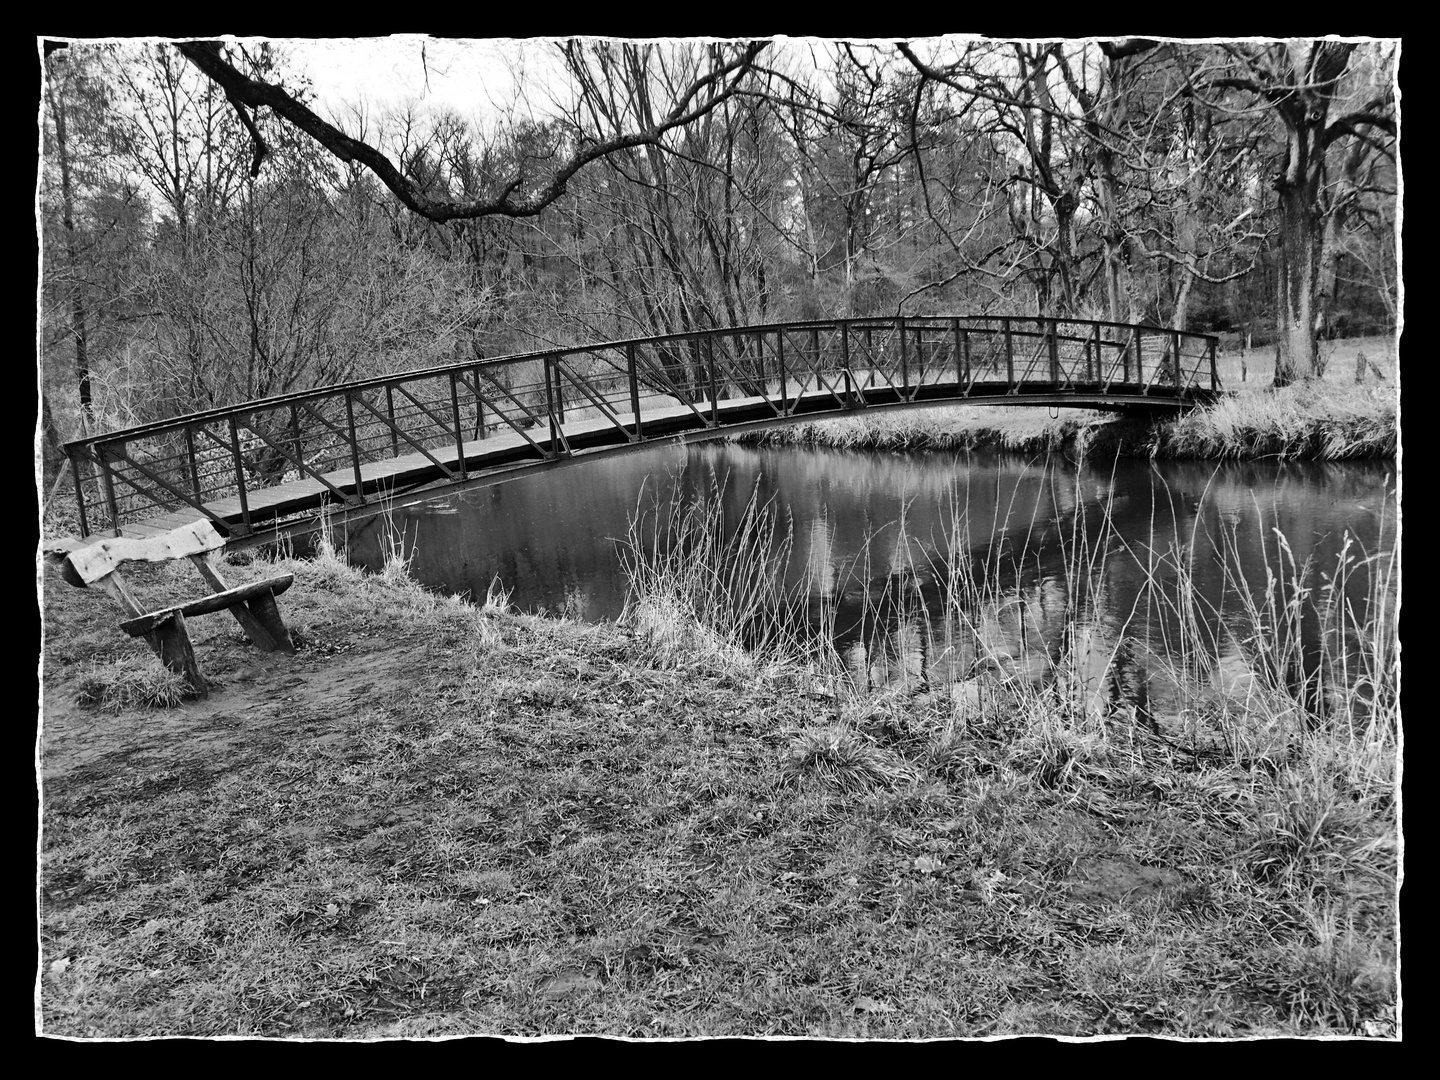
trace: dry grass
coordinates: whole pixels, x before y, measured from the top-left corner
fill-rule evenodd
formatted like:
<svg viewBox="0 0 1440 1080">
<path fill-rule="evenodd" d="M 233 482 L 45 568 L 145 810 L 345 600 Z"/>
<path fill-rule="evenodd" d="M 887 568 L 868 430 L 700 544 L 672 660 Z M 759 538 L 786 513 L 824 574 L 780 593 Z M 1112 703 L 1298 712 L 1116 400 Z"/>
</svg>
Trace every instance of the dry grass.
<svg viewBox="0 0 1440 1080">
<path fill-rule="evenodd" d="M 1396 805 L 1382 765 L 1396 755 L 1388 718 L 1369 705 L 1288 730 L 1286 752 L 1258 765 L 1255 744 L 1157 733 L 1123 710 L 1099 716 L 997 664 L 976 700 L 927 684 L 881 695 L 817 677 L 817 669 L 741 655 L 742 619 L 701 625 L 708 598 L 744 569 L 688 566 L 697 556 L 752 559 L 761 546 L 680 511 L 676 534 L 632 533 L 638 595 L 624 625 L 598 626 L 514 614 L 494 589 L 482 610 L 426 594 L 398 575 L 362 576 L 331 554 L 283 567 L 297 575 L 287 611 L 330 640 L 361 626 L 407 627 L 409 679 L 305 729 L 220 761 L 176 743 L 167 762 L 97 761 L 44 785 L 40 1017 L 45 1034 L 82 1038 L 233 1035 L 326 1038 L 595 1034 L 640 1038 L 758 1035 L 905 1039 L 1023 1034 L 1156 1034 L 1187 1039 L 1310 1034 L 1396 1038 Z M 1351 628 L 1378 643 L 1365 672 L 1380 683 L 1366 701 L 1387 701 L 1392 627 L 1364 620 Z M 67 639 L 84 614 L 45 597 L 56 636 Z M 1074 574 L 1088 574 L 1099 537 L 1076 537 L 1069 552 Z M 746 594 L 770 603 L 774 564 L 763 563 Z M 995 575 L 968 579 L 969 602 L 992 603 Z M 1276 697 L 1271 722 L 1290 724 L 1294 706 Z M 448 642 L 443 669 L 431 659 L 435 641 Z M 746 529 L 773 528 L 757 506 Z M 1274 611 L 1284 615 L 1295 594 L 1279 591 Z"/>
</svg>

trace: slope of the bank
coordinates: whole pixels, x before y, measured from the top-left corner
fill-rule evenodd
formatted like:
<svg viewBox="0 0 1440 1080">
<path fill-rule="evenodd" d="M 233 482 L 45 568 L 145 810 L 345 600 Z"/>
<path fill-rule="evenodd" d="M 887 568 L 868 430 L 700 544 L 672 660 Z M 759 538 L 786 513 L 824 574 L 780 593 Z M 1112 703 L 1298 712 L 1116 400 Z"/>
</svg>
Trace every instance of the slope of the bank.
<svg viewBox="0 0 1440 1080">
<path fill-rule="evenodd" d="M 168 679 L 143 645 L 119 632 L 108 598 L 44 575 L 45 617 L 40 1021 L 45 1033 L 83 1038 L 232 1035 L 327 1037 L 598 1033 L 630 1037 L 776 1035 L 906 1038 L 1010 1034 L 1227 1036 L 1337 1033 L 1395 1037 L 1394 820 L 1381 803 L 1356 802 L 1334 753 L 1267 770 L 1193 754 L 1117 714 L 1100 726 L 995 688 L 978 697 L 939 687 L 858 699 L 799 666 L 762 663 L 707 636 L 677 611 L 641 610 L 627 627 L 541 619 L 431 596 L 396 572 L 371 578 L 326 559 L 282 565 L 297 578 L 281 605 L 303 648 L 294 656 L 256 654 L 221 613 L 191 622 L 200 663 L 215 692 L 162 709 Z M 131 575 L 141 603 L 160 603 L 188 584 L 188 566 Z M 274 565 L 227 569 L 237 583 L 274 573 Z M 1323 823 L 1295 841 L 1299 821 Z"/>
<path fill-rule="evenodd" d="M 1388 385 L 1349 387 L 1320 382 L 1303 382 L 1282 389 L 1246 390 L 1176 418 L 1133 419 L 1079 409 L 967 405 L 937 406 L 915 410 L 882 410 L 840 418 L 803 422 L 741 436 L 743 440 L 766 445 L 803 445 L 870 450 L 984 450 L 1028 453 L 1059 452 L 1071 455 L 1217 459 L 1267 458 L 1329 460 L 1394 457 L 1398 446 L 1397 396 Z"/>
</svg>

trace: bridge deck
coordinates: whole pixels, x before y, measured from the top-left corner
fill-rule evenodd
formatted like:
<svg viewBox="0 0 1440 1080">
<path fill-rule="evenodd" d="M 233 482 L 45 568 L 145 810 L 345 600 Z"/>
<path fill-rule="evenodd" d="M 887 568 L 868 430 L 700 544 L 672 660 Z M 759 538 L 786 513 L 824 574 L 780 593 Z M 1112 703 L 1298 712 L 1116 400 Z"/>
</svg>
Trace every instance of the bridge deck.
<svg viewBox="0 0 1440 1080">
<path fill-rule="evenodd" d="M 1173 395 L 1088 387 L 1074 387 L 1048 393 L 1039 385 L 1024 388 L 1023 392 L 1004 395 L 1005 382 L 987 384 L 932 383 L 915 400 L 901 403 L 889 388 L 872 388 L 856 392 L 856 409 L 901 404 L 938 406 L 970 403 L 993 406 L 1040 405 L 1169 408 L 1177 407 Z M 834 415 L 835 399 L 812 391 L 809 397 L 801 395 L 788 414 L 778 414 L 769 398 L 757 396 L 691 406 L 655 398 L 640 414 L 645 440 L 678 436 L 722 437 L 748 426 L 761 426 L 815 414 Z M 323 481 L 305 477 L 246 492 L 251 521 L 272 521 L 318 509 L 336 489 L 348 496 L 357 493 L 353 468 L 322 473 Z M 548 460 L 523 436 L 502 426 L 482 438 L 463 441 L 464 471 L 467 481 Z M 425 454 L 414 452 L 360 465 L 364 495 L 406 491 L 445 479 L 445 473 Z M 567 420 L 563 430 L 572 457 L 631 444 L 629 437 L 601 415 Z M 141 537 L 162 534 L 194 522 L 197 511 L 189 507 L 123 524 L 124 535 Z M 226 523 L 239 526 L 244 512 L 238 496 L 205 502 L 205 511 Z M 455 446 L 430 448 L 429 453 L 445 466 L 455 468 L 461 453 Z M 548 433 L 536 428 L 531 436 L 543 445 L 548 444 Z"/>
</svg>

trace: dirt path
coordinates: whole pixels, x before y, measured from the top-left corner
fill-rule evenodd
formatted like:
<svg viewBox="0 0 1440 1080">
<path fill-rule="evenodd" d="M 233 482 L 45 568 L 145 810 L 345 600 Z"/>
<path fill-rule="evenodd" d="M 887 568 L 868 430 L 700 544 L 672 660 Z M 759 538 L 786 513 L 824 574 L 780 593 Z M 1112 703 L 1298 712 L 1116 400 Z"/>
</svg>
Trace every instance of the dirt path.
<svg viewBox="0 0 1440 1080">
<path fill-rule="evenodd" d="M 221 627 L 194 635 L 197 657 L 213 687 L 210 695 L 166 710 L 114 712 L 76 704 L 81 672 L 72 669 L 47 672 L 42 694 L 41 774 L 46 782 L 65 781 L 135 769 L 184 768 L 216 773 L 267 756 L 282 741 L 295 738 L 337 739 L 335 718 L 350 715 L 376 697 L 400 691 L 416 674 L 416 640 L 401 629 L 382 640 L 378 635 L 358 633 L 343 641 L 313 644 L 294 655 L 262 653 L 225 632 Z"/>
</svg>

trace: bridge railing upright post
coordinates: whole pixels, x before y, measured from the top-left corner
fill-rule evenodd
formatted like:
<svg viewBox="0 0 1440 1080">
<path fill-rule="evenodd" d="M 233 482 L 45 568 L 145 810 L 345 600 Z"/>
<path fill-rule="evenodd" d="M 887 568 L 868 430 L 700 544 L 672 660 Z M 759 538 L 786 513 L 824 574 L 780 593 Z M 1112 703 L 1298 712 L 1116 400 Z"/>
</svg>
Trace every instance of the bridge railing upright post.
<svg viewBox="0 0 1440 1080">
<path fill-rule="evenodd" d="M 1207 345 L 1210 373 L 1210 387 L 1212 392 L 1218 392 L 1218 376 L 1216 354 L 1216 339 L 1212 336 L 1208 341 Z"/>
<path fill-rule="evenodd" d="M 359 442 L 355 418 L 353 392 L 347 390 L 344 396 L 345 400 L 347 419 L 347 430 L 357 501 L 363 505 L 365 501 L 359 449 Z"/>
<path fill-rule="evenodd" d="M 387 383 L 385 390 L 390 436 L 392 444 L 392 456 L 398 458 L 399 454 L 398 443 L 398 432 L 395 425 L 395 414 L 393 392 L 393 386 Z"/>
<path fill-rule="evenodd" d="M 90 535 L 84 490 L 79 462 L 79 453 L 71 448 L 67 453 L 72 479 L 77 496 L 77 504 L 79 517 L 80 533 L 82 538 Z"/>
<path fill-rule="evenodd" d="M 902 385 L 902 397 L 908 400 L 909 394 L 908 371 L 908 352 L 905 331 L 905 318 L 899 316 L 897 323 L 899 337 Z"/>
<path fill-rule="evenodd" d="M 1058 327 L 1056 318 L 1050 318 L 1048 322 L 1047 330 L 1051 377 L 1051 381 L 1057 385 L 1061 382 L 1058 346 Z"/>
<path fill-rule="evenodd" d="M 473 365 L 470 370 L 475 390 L 475 400 L 476 414 L 475 425 L 476 437 L 483 440 L 486 436 L 485 431 L 484 408 L 484 399 L 478 394 L 478 389 L 481 385 L 481 377 L 478 365 Z"/>
<path fill-rule="evenodd" d="M 242 458 L 240 448 L 236 415 L 231 414 L 229 419 L 232 459 L 236 478 L 238 499 L 241 507 L 242 521 L 244 528 L 248 533 L 251 524 Z"/>
<path fill-rule="evenodd" d="M 183 429 L 189 477 L 191 484 L 191 488 L 196 504 L 203 502 L 198 472 L 193 430 L 188 426 Z"/>
<path fill-rule="evenodd" d="M 549 456 L 554 459 L 558 454 L 558 427 L 556 419 L 556 395 L 553 383 L 552 369 L 554 358 L 550 356 L 545 356 L 542 362 L 544 376 L 550 444 Z"/>
<path fill-rule="evenodd" d="M 637 367 L 636 346 L 632 341 L 626 348 L 628 382 L 635 428 L 634 438 L 636 442 L 643 439 L 643 432 L 639 396 Z"/>
<path fill-rule="evenodd" d="M 635 370 L 635 344 L 633 340 L 625 348 L 625 373 L 631 385 L 631 412 L 635 414 L 635 443 L 645 438 L 645 430 L 639 421 L 639 377 Z"/>
<path fill-rule="evenodd" d="M 102 485 L 108 513 L 110 517 L 111 531 L 116 536 L 120 535 L 120 518 L 111 465 L 108 459 L 106 444 L 97 443 L 95 447 L 97 456 L 101 469 Z"/>
<path fill-rule="evenodd" d="M 718 426 L 718 390 L 716 376 L 714 349 L 714 333 L 706 333 L 705 337 L 707 348 L 707 364 L 711 403 L 711 426 Z"/>
<path fill-rule="evenodd" d="M 449 374 L 450 399 L 452 408 L 452 422 L 457 458 L 457 466 L 462 480 L 467 478 L 464 444 L 458 392 L 458 373 L 452 370 Z M 357 496 L 359 491 L 357 485 Z"/>
<path fill-rule="evenodd" d="M 777 331 L 777 363 L 780 386 L 781 413 L 788 413 L 789 409 L 788 402 L 787 375 L 784 358 L 785 329 L 782 325 Z"/>
<path fill-rule="evenodd" d="M 848 404 L 853 404 L 856 388 L 852 386 L 852 380 L 850 368 L 849 327 L 849 319 L 842 319 L 839 323 L 841 338 L 841 350 L 842 366 L 844 370 L 845 393 Z"/>
<path fill-rule="evenodd" d="M 1014 374 L 1014 360 L 1011 321 L 1008 316 L 1002 318 L 1002 325 L 1006 359 L 1007 381 L 1009 390 L 1013 392 L 1017 389 Z"/>
<path fill-rule="evenodd" d="M 1142 340 L 1144 336 L 1138 324 L 1134 330 L 1133 334 L 1135 349 L 1136 373 L 1136 382 L 1141 388 L 1143 394 L 1148 392 L 1143 372 Z"/>
</svg>

